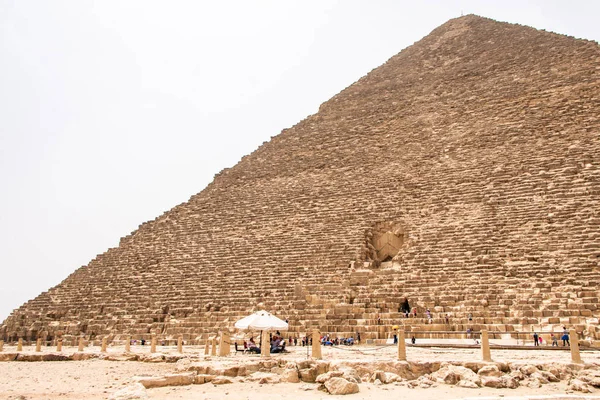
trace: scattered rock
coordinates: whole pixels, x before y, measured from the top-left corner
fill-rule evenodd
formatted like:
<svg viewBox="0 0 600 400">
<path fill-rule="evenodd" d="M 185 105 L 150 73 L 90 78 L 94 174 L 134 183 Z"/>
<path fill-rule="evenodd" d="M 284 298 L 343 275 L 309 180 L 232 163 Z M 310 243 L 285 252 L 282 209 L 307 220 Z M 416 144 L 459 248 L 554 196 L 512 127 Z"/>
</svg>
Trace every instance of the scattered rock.
<svg viewBox="0 0 600 400">
<path fill-rule="evenodd" d="M 152 363 L 164 362 L 165 360 L 164 355 L 160 354 L 147 354 L 143 355 L 139 355 L 139 361 L 145 362 Z"/>
<path fill-rule="evenodd" d="M 460 387 L 469 388 L 479 388 L 479 386 L 475 383 L 472 381 L 466 380 L 462 380 L 458 382 L 456 386 Z"/>
<path fill-rule="evenodd" d="M 594 370 L 583 370 L 578 373 L 576 377 L 579 380 L 589 385 L 596 387 L 600 387 L 600 371 Z"/>
<path fill-rule="evenodd" d="M 543 385 L 542 384 L 538 379 L 531 379 L 527 384 L 528 387 L 531 388 L 539 388 Z"/>
<path fill-rule="evenodd" d="M 253 382 L 258 382 L 262 384 L 269 383 L 277 383 L 281 382 L 281 377 L 278 375 L 273 373 L 267 372 L 255 372 L 247 377 L 247 380 Z"/>
<path fill-rule="evenodd" d="M 519 368 L 520 372 L 524 374 L 525 376 L 529 376 L 533 374 L 534 373 L 539 371 L 535 366 L 531 365 L 524 365 Z"/>
<path fill-rule="evenodd" d="M 300 382 L 300 380 L 298 372 L 295 368 L 291 369 L 292 368 L 285 368 L 281 375 L 281 381 L 283 382 L 296 383 Z"/>
<path fill-rule="evenodd" d="M 319 375 L 315 380 L 316 383 L 325 383 L 325 382 L 333 377 L 342 377 L 344 373 L 341 371 L 329 371 L 329 372 Z"/>
<path fill-rule="evenodd" d="M 591 393 L 592 391 L 589 385 L 586 383 L 578 379 L 573 379 L 569 382 L 568 387 L 568 389 L 571 390 L 580 392 L 585 393 Z"/>
<path fill-rule="evenodd" d="M 192 364 L 191 360 L 188 358 L 184 358 L 179 360 L 176 362 L 176 370 L 180 372 L 187 371 L 191 369 Z"/>
<path fill-rule="evenodd" d="M 487 365 L 479 369 L 479 370 L 477 374 L 481 376 L 500 377 L 504 374 L 498 369 L 499 368 L 495 365 Z"/>
<path fill-rule="evenodd" d="M 373 374 L 372 379 L 372 381 L 380 380 L 379 381 L 384 384 L 389 384 L 397 381 L 401 381 L 402 379 L 400 376 L 394 373 L 381 371 L 377 371 Z"/>
<path fill-rule="evenodd" d="M 443 363 L 441 368 L 437 371 L 431 374 L 431 378 L 439 382 L 448 384 L 452 385 L 456 385 L 459 381 L 464 380 L 468 380 L 474 383 L 479 386 L 481 385 L 481 379 L 476 373 L 469 369 L 461 366 L 457 366 L 445 363 Z"/>
<path fill-rule="evenodd" d="M 357 393 L 359 392 L 359 388 L 358 384 L 349 381 L 343 378 L 339 377 L 333 377 L 326 381 L 324 384 L 327 390 L 330 394 L 337 395 L 343 395 Z"/>
<path fill-rule="evenodd" d="M 233 383 L 231 379 L 227 377 L 222 376 L 218 376 L 211 380 L 211 382 L 212 384 L 217 385 L 229 384 Z"/>
<path fill-rule="evenodd" d="M 549 382 L 549 381 L 539 370 L 530 375 L 530 379 L 539 381 L 542 385 L 544 384 L 548 384 Z"/>
<path fill-rule="evenodd" d="M 197 384 L 202 384 L 211 382 L 215 377 L 214 375 L 206 374 L 199 374 L 195 376 L 194 383 Z"/>
<path fill-rule="evenodd" d="M 496 388 L 505 388 L 504 383 L 500 377 L 494 376 L 484 376 L 481 378 L 481 382 L 482 386 Z"/>
<path fill-rule="evenodd" d="M 189 385 L 195 383 L 196 374 L 192 372 L 187 373 L 169 374 L 164 376 L 154 377 L 150 377 L 142 376 L 134 377 L 133 380 L 142 384 L 146 388 L 160 387 L 169 386 L 176 386 Z"/>
<path fill-rule="evenodd" d="M 109 396 L 108 400 L 145 400 L 149 398 L 145 388 L 141 383 L 137 382 L 123 388 Z"/>
</svg>

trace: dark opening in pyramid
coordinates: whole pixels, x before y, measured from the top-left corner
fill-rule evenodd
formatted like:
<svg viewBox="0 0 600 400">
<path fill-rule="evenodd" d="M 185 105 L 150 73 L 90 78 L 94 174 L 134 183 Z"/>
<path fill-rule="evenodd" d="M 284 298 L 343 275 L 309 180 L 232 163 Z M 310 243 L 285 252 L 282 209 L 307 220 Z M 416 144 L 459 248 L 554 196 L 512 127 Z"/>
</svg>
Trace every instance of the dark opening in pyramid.
<svg viewBox="0 0 600 400">
<path fill-rule="evenodd" d="M 562 329 L 562 324 L 576 327 L 591 339 L 598 339 L 598 285 L 600 278 L 600 48 L 596 43 L 469 15 L 451 20 L 320 106 L 320 111 L 286 130 L 220 174 L 204 190 L 122 239 L 118 248 L 109 249 L 56 286 L 14 311 L 1 326 L 0 337 L 6 340 L 84 336 L 149 338 L 152 334 L 195 341 L 228 327 L 251 311 L 262 307 L 290 321 L 290 335 L 297 336 L 312 328 L 342 336 L 360 332 L 363 338 L 382 338 L 392 325 L 404 323 L 406 330 L 475 330 L 508 331 Z M 404 319 L 399 310 L 405 296 L 417 311 L 417 318 Z M 433 313 L 433 323 L 427 324 L 425 309 Z"/>
</svg>

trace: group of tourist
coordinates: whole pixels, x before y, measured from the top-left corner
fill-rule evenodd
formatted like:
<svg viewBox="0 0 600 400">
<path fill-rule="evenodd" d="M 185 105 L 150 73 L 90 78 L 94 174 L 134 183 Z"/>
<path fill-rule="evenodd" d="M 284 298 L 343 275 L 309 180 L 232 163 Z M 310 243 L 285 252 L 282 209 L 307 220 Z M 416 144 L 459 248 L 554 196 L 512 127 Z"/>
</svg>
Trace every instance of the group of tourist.
<svg viewBox="0 0 600 400">
<path fill-rule="evenodd" d="M 353 336 L 351 336 L 347 338 L 339 338 L 337 337 L 332 339 L 328 334 L 324 335 L 320 338 L 320 340 L 321 344 L 325 346 L 332 346 L 345 345 L 350 346 L 355 344 L 356 342 Z"/>
<path fill-rule="evenodd" d="M 270 353 L 277 353 L 286 352 L 285 348 L 286 344 L 286 340 L 282 336 L 279 331 L 274 335 L 270 334 Z M 261 349 L 262 343 L 256 344 L 253 336 L 247 341 L 249 342 L 244 341 L 244 350 L 252 353 L 261 354 Z M 238 346 L 236 341 L 235 346 L 238 351 L 237 345 Z M 290 340 L 291 343 L 291 337 Z"/>
<path fill-rule="evenodd" d="M 565 346 L 570 346 L 569 333 L 566 327 L 564 325 L 563 327 L 563 331 L 561 337 L 560 335 L 560 340 L 562 340 L 562 345 Z M 533 335 L 534 346 L 538 346 L 541 344 L 543 344 L 543 340 L 541 336 L 536 333 L 538 332 L 534 332 Z M 553 347 L 556 346 L 558 347 L 558 336 L 553 333 L 550 334 L 550 339 Z"/>
</svg>

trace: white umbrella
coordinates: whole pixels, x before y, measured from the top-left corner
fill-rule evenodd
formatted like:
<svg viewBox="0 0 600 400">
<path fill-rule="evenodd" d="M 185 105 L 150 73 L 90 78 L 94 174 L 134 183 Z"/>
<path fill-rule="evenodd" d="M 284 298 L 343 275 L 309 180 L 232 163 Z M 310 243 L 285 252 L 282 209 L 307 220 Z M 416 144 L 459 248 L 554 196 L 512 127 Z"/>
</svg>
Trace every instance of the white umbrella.
<svg viewBox="0 0 600 400">
<path fill-rule="evenodd" d="M 258 311 L 236 322 L 234 326 L 239 329 L 264 330 L 288 330 L 288 323 L 265 311 Z"/>
</svg>

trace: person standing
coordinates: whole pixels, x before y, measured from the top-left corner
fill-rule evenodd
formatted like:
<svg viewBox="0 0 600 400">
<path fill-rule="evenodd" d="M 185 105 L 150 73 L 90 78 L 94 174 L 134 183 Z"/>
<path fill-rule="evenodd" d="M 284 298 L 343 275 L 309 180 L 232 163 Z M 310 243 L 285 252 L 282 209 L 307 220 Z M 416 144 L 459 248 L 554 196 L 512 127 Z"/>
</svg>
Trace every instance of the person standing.
<svg viewBox="0 0 600 400">
<path fill-rule="evenodd" d="M 407 298 L 405 297 L 401 307 L 401 309 L 404 314 L 405 318 L 408 318 L 411 308 L 409 302 Z"/>
<path fill-rule="evenodd" d="M 558 348 L 557 337 L 552 333 L 551 333 L 552 347 L 557 346 Z"/>
<path fill-rule="evenodd" d="M 570 347 L 569 335 L 567 331 L 565 329 L 561 338 L 563 342 L 563 346 L 569 345 Z"/>
<path fill-rule="evenodd" d="M 539 337 L 537 333 L 535 332 L 534 331 L 533 338 L 534 342 L 534 346 L 539 346 Z"/>
</svg>

